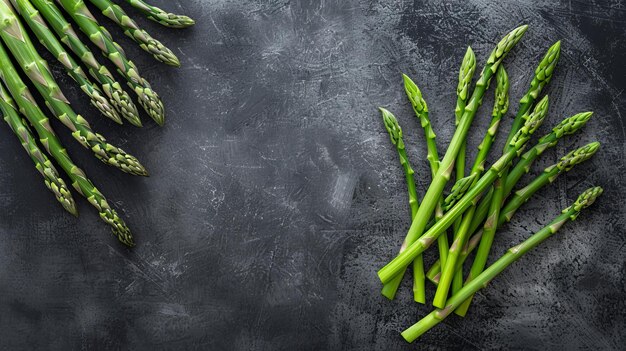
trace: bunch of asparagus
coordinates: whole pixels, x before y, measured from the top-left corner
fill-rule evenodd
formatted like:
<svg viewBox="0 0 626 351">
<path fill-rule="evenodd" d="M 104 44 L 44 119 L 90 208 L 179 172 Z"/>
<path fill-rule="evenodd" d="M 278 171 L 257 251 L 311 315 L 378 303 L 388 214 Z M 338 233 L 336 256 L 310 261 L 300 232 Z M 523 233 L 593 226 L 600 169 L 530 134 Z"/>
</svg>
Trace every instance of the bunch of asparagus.
<svg viewBox="0 0 626 351">
<path fill-rule="evenodd" d="M 135 94 L 139 103 L 150 117 L 159 125 L 164 124 L 164 107 L 158 95 L 141 75 L 133 62 L 128 59 L 121 46 L 114 41 L 110 33 L 96 20 L 82 0 L 57 0 L 58 5 L 50 0 L 0 0 L 0 111 L 44 178 L 45 184 L 64 208 L 74 215 L 78 214 L 71 192 L 55 167 L 53 161 L 65 172 L 75 190 L 86 198 L 98 211 L 102 219 L 112 227 L 113 232 L 121 242 L 129 246 L 134 246 L 132 234 L 126 224 L 110 206 L 104 196 L 71 159 L 55 133 L 47 116 L 37 104 L 22 76 L 24 74 L 43 99 L 51 114 L 70 130 L 72 135 L 82 146 L 91 150 L 98 159 L 129 174 L 147 177 L 148 172 L 135 157 L 108 142 L 102 135 L 95 132 L 85 118 L 75 112 L 62 92 L 46 62 L 40 55 L 27 30 L 31 31 L 36 38 L 61 64 L 102 115 L 120 124 L 125 120 L 137 127 L 143 126 L 137 108 L 127 92 L 106 67 L 100 63 L 82 38 L 72 29 L 75 24 L 85 35 L 113 64 Z M 90 0 L 88 1 L 123 29 L 124 33 L 160 62 L 177 67 L 181 65 L 174 53 L 144 30 L 120 7 L 110 0 Z M 170 28 L 185 28 L 195 24 L 189 17 L 168 13 L 141 0 L 126 0 L 129 4 L 154 21 Z M 83 65 L 94 80 L 87 77 Z"/>
<path fill-rule="evenodd" d="M 461 317 L 466 315 L 474 294 L 514 261 L 553 234 L 567 221 L 574 220 L 582 209 L 592 204 L 603 191 L 597 186 L 583 192 L 573 205 L 567 208 L 547 226 L 516 247 L 512 248 L 488 268 L 487 262 L 497 229 L 510 220 L 519 208 L 543 187 L 555 181 L 558 176 L 593 156 L 601 145 L 597 142 L 593 142 L 568 153 L 525 186 L 514 191 L 523 175 L 529 172 L 535 160 L 549 148 L 554 147 L 562 137 L 573 134 L 582 128 L 591 117 L 592 112 L 581 112 L 563 120 L 525 152 L 532 136 L 548 116 L 549 99 L 547 95 L 540 98 L 541 92 L 551 79 L 560 56 L 560 40 L 550 47 L 535 70 L 530 86 L 520 101 L 501 155 L 490 167 L 485 166 L 501 122 L 509 107 L 509 78 L 502 62 L 528 29 L 524 24 L 507 34 L 492 51 L 470 95 L 476 64 L 475 53 L 468 47 L 460 68 L 455 112 L 456 130 L 443 157 L 439 157 L 434 132 L 430 122 L 427 104 L 418 86 L 408 76 L 403 75 L 406 94 L 425 133 L 428 160 L 432 174 L 432 181 L 420 203 L 414 180 L 414 171 L 407 156 L 401 128 L 393 114 L 386 109 L 380 108 L 385 127 L 398 153 L 407 184 L 412 223 L 397 256 L 377 272 L 383 285 L 382 294 L 388 298 L 393 299 L 407 268 L 412 265 L 414 301 L 426 303 L 425 284 L 426 278 L 437 286 L 433 302 L 436 310 L 401 334 L 407 341 L 412 342 L 453 312 Z M 469 173 L 465 174 L 467 156 L 465 145 L 469 130 L 491 81 L 495 77 L 495 95 L 492 116 Z M 426 273 L 421 254 L 437 241 L 439 259 Z M 444 196 L 446 185 L 454 174 L 456 180 L 448 195 Z M 474 250 L 475 255 L 466 276 L 465 263 Z"/>
</svg>

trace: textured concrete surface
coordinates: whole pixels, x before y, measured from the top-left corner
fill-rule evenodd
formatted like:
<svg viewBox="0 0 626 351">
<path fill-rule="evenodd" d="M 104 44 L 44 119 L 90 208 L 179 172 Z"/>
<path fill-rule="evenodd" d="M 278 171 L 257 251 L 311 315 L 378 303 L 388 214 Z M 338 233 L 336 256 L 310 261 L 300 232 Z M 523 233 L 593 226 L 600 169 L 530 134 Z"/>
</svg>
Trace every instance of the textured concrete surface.
<svg viewBox="0 0 626 351">
<path fill-rule="evenodd" d="M 417 1 L 152 1 L 196 18 L 199 25 L 184 31 L 166 30 L 144 19 L 139 21 L 178 54 L 184 67 L 176 70 L 156 63 L 103 18 L 167 104 L 167 125 L 162 129 L 147 121 L 143 129 L 116 126 L 100 118 L 66 77 L 60 79 L 73 103 L 108 139 L 139 157 L 152 173 L 149 179 L 132 178 L 105 166 L 71 140 L 58 122 L 53 122 L 72 155 L 128 221 L 139 245 L 131 251 L 118 244 L 85 201 L 79 200 L 80 219 L 66 215 L 54 201 L 8 128 L 0 129 L 0 349 L 293 350 L 512 349 L 620 349 L 626 342 L 625 164 L 625 108 L 626 12 L 622 1 L 465 1 L 461 2 Z M 442 154 L 452 134 L 457 68 L 467 45 L 471 43 L 481 64 L 501 34 L 522 23 L 530 24 L 529 32 L 505 62 L 511 78 L 513 107 L 528 85 L 532 69 L 550 43 L 562 38 L 563 57 L 548 91 L 551 98 L 550 117 L 540 132 L 545 132 L 564 117 L 588 109 L 597 113 L 586 129 L 545 154 L 531 172 L 535 175 L 573 147 L 598 139 L 604 144 L 599 154 L 534 197 L 498 236 L 493 250 L 500 253 L 546 223 L 584 189 L 597 183 L 608 190 L 601 200 L 553 238 L 511 268 L 478 295 L 467 319 L 451 318 L 411 346 L 397 334 L 431 309 L 411 302 L 408 279 L 394 302 L 381 297 L 375 271 L 393 257 L 408 227 L 409 217 L 403 176 L 375 107 L 389 107 L 401 120 L 422 195 L 430 179 L 422 134 L 403 95 L 401 71 L 415 78 L 428 101 Z M 489 96 L 472 129 L 471 154 L 485 128 L 491 108 Z M 56 73 L 63 74 L 59 64 L 51 63 Z M 436 256 L 429 250 L 426 259 L 429 264 Z"/>
</svg>

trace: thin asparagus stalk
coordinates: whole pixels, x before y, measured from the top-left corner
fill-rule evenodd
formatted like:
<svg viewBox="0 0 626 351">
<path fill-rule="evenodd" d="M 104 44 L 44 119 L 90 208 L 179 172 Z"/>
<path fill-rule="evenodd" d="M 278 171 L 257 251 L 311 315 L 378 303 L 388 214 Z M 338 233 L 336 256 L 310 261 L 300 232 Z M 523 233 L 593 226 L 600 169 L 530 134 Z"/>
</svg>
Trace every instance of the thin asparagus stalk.
<svg viewBox="0 0 626 351">
<path fill-rule="evenodd" d="M 192 26 L 195 24 L 195 21 L 187 16 L 168 13 L 157 7 L 151 5 L 142 0 L 126 0 L 129 4 L 139 10 L 151 20 L 161 24 L 162 25 L 173 28 L 184 28 Z"/>
<path fill-rule="evenodd" d="M 102 135 L 93 132 L 88 122 L 81 116 L 75 113 L 64 96 L 51 73 L 45 61 L 40 57 L 9 4 L 5 0 L 0 2 L 0 36 L 24 71 L 33 83 L 57 118 L 72 131 L 73 137 L 85 147 L 91 149 L 97 158 L 109 165 L 114 166 L 129 174 L 146 176 L 147 172 L 137 159 L 124 151 L 108 143 Z M 3 55 L 0 63 L 3 67 L 17 75 L 8 55 Z"/>
<path fill-rule="evenodd" d="M 573 134 L 582 128 L 592 116 L 592 112 L 582 112 L 574 115 L 565 119 L 552 129 L 551 133 L 543 136 L 535 146 L 523 155 L 508 176 L 505 185 L 504 198 L 508 197 L 512 190 L 524 173 L 528 172 L 532 164 L 547 148 L 554 147 L 563 136 L 569 135 Z M 489 210 L 489 206 L 493 195 L 493 191 L 486 195 L 481 201 L 476 211 L 470 227 L 470 232 L 475 233 L 486 217 Z M 435 284 L 439 284 L 441 262 L 437 261 L 429 270 L 426 277 Z M 461 255 L 463 262 L 468 253 L 464 247 Z M 469 241 L 470 245 L 475 240 L 476 234 Z"/>
<path fill-rule="evenodd" d="M 50 30 L 38 11 L 26 0 L 12 0 L 14 7 L 28 25 L 40 42 L 65 68 L 71 78 L 79 84 L 81 88 L 90 98 L 91 104 L 99 110 L 103 115 L 119 124 L 122 124 L 122 120 L 116 111 L 99 88 L 91 82 L 84 72 L 82 68 L 64 48 L 55 36 Z"/>
<path fill-rule="evenodd" d="M 162 126 L 164 123 L 164 109 L 163 104 L 160 98 L 152 89 L 149 83 L 141 77 L 137 68 L 133 62 L 127 59 L 123 50 L 119 45 L 112 40 L 111 36 L 105 28 L 99 25 L 97 21 L 89 11 L 82 0 L 59 0 L 59 2 L 66 11 L 95 45 L 99 47 L 105 56 L 115 64 L 118 70 L 127 80 L 130 87 L 134 90 L 138 97 L 140 104 L 152 119 L 158 124 Z"/>
<path fill-rule="evenodd" d="M 36 168 L 43 177 L 46 186 L 54 195 L 57 200 L 64 209 L 75 216 L 79 216 L 75 204 L 75 203 L 70 191 L 54 166 L 45 153 L 38 146 L 27 121 L 22 120 L 12 99 L 0 82 L 0 110 L 4 115 L 4 119 L 13 131 L 20 141 L 22 145 L 35 164 Z"/>
<path fill-rule="evenodd" d="M 103 65 L 99 63 L 89 48 L 81 41 L 71 25 L 65 18 L 60 9 L 51 0 L 29 0 L 28 2 L 34 5 L 63 43 L 75 53 L 88 68 L 89 73 L 101 84 L 104 92 L 110 101 L 121 116 L 135 126 L 141 127 L 142 125 L 136 106 L 128 94 L 114 78 L 108 69 Z"/>
<path fill-rule="evenodd" d="M 469 90 L 476 67 L 476 62 L 475 55 L 472 49 L 468 46 L 461 65 L 459 73 L 459 80 L 457 88 L 457 100 L 455 110 L 455 126 L 458 127 L 469 98 Z M 466 140 L 464 140 L 459 151 L 455 162 L 456 176 L 457 181 L 465 177 L 466 153 Z M 459 225 L 460 225 L 460 221 L 458 219 L 454 226 L 455 236 Z"/>
<path fill-rule="evenodd" d="M 466 137 L 469 128 L 477 110 L 481 103 L 488 84 L 501 62 L 511 49 L 521 38 L 528 27 L 524 25 L 515 29 L 504 37 L 498 44 L 489 57 L 463 115 L 443 159 L 440 163 L 438 170 L 425 195 L 421 205 L 402 246 L 415 248 L 411 251 L 420 254 L 422 249 L 415 250 L 416 246 L 411 246 L 422 234 L 441 196 L 445 186 L 451 175 L 455 160 L 463 141 Z M 397 265 L 397 261 L 391 267 L 399 267 L 399 271 L 394 271 L 394 275 L 382 274 L 385 278 L 383 282 L 385 284 L 397 279 L 401 280 L 407 265 Z M 405 258 L 410 257 L 412 261 L 417 256 L 405 251 L 399 255 Z M 431 229 L 441 226 L 442 218 Z M 433 237 L 437 237 L 441 232 L 437 232 Z M 469 208 L 472 198 L 467 204 Z M 386 269 L 382 272 L 387 272 L 391 269 Z M 458 203 L 455 207 L 461 208 Z"/>
<path fill-rule="evenodd" d="M 459 73 L 459 80 L 457 88 L 457 101 L 455 109 L 455 125 L 457 128 L 465 110 L 465 107 L 469 98 L 469 90 L 476 67 L 476 63 L 475 54 L 469 45 L 462 62 Z M 466 158 L 467 140 L 463 140 L 462 144 L 455 161 L 456 177 L 457 182 L 465 177 Z M 453 227 L 454 236 L 456 237 L 461 218 L 457 220 Z M 462 274 L 458 278 L 459 282 L 462 283 Z M 446 243 L 447 241 L 447 235 L 445 235 Z M 439 238 L 445 237 L 442 234 Z M 444 256 L 447 258 L 447 251 Z"/>
<path fill-rule="evenodd" d="M 389 263 L 378 271 L 378 275 L 383 284 L 387 283 L 403 273 L 407 265 L 411 263 L 414 258 L 428 248 L 439 235 L 444 231 L 460 216 L 471 206 L 476 204 L 484 190 L 490 186 L 510 164 L 512 160 L 520 154 L 530 138 L 543 121 L 543 114 L 539 113 L 533 113 L 514 137 L 511 142 L 514 148 L 500 157 L 470 190 L 462 199 L 424 234 Z M 423 202 L 416 218 L 419 218 L 419 212 L 424 205 Z"/>
<path fill-rule="evenodd" d="M 153 38 L 149 33 L 144 30 L 129 16 L 125 12 L 121 7 L 108 0 L 88 0 L 94 5 L 107 17 L 111 19 L 121 27 L 126 35 L 138 44 L 145 51 L 153 55 L 156 60 L 175 67 L 180 67 L 180 61 L 173 52 L 159 41 Z"/>
<path fill-rule="evenodd" d="M 30 92 L 12 65 L 7 64 L 9 57 L 3 46 L 0 44 L 0 77 L 15 100 L 21 113 L 26 117 L 37 133 L 40 141 L 47 151 L 64 171 L 70 179 L 73 187 L 97 209 L 102 220 L 111 226 L 114 233 L 123 244 L 130 246 L 134 245 L 131 232 L 124 222 L 109 205 L 106 199 L 86 176 L 83 171 L 74 164 L 54 132 L 47 118 L 37 105 Z"/>
<path fill-rule="evenodd" d="M 603 191 L 601 187 L 596 187 L 587 190 L 580 195 L 576 201 L 569 207 L 563 210 L 561 215 L 557 217 L 548 225 L 537 232 L 517 246 L 511 248 L 499 259 L 492 265 L 449 299 L 444 309 L 436 309 L 420 321 L 404 331 L 401 334 L 406 341 L 412 342 L 442 321 L 454 311 L 461 303 L 481 289 L 486 287 L 486 285 L 510 265 L 526 253 L 540 244 L 558 231 L 566 222 L 575 220 L 583 209 L 591 205 Z"/>
<path fill-rule="evenodd" d="M 399 156 L 400 162 L 405 174 L 409 198 L 409 204 L 411 212 L 411 220 L 417 212 L 419 206 L 414 177 L 414 172 L 408 160 L 403 139 L 402 130 L 395 117 L 391 112 L 381 107 L 380 109 L 386 129 L 388 132 L 392 143 L 396 148 Z"/>
<path fill-rule="evenodd" d="M 409 163 L 402 137 L 402 130 L 395 117 L 390 112 L 383 108 L 380 109 L 382 113 L 386 128 L 390 136 L 392 144 L 395 145 L 399 155 L 401 164 L 404 170 L 409 196 L 409 203 L 411 211 L 411 219 L 413 220 L 419 207 L 417 194 L 415 186 L 414 176 L 414 172 Z M 417 264 L 417 268 L 415 268 L 416 262 L 419 260 L 414 260 L 414 269 L 421 269 L 423 272 L 423 261 L 420 261 L 421 265 Z M 416 296 L 416 300 L 422 296 L 425 300 L 425 296 L 414 290 L 414 296 Z"/>
<path fill-rule="evenodd" d="M 427 157 L 430 166 L 433 178 L 439 168 L 439 157 L 436 144 L 436 136 L 430 122 L 427 103 L 423 98 L 422 94 L 418 87 L 407 75 L 403 74 L 404 85 L 406 94 L 411 104 L 415 114 L 419 119 L 424 132 L 427 145 Z M 414 301 L 421 303 L 425 303 L 425 274 L 424 269 L 423 258 L 420 254 L 413 262 L 413 281 Z M 400 279 L 389 285 L 383 287 L 382 294 L 392 300 L 402 279 Z M 441 199 L 437 206 L 435 220 L 444 212 L 441 209 Z M 401 247 L 400 252 L 404 249 Z"/>
</svg>

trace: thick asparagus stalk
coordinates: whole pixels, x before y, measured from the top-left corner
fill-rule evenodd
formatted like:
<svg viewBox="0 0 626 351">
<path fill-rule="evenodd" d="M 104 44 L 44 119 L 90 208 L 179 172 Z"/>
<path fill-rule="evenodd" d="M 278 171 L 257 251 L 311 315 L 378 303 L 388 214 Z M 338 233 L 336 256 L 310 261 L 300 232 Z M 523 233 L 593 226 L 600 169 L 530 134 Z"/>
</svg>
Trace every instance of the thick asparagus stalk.
<svg viewBox="0 0 626 351">
<path fill-rule="evenodd" d="M 423 97 L 421 92 L 418 87 L 407 75 L 403 74 L 404 85 L 406 94 L 411 104 L 415 114 L 420 121 L 421 126 L 424 131 L 427 147 L 427 158 L 429 162 L 432 176 L 434 177 L 439 168 L 439 157 L 436 144 L 436 136 L 430 122 L 428 108 L 427 104 Z M 413 262 L 413 281 L 414 301 L 421 303 L 425 303 L 425 274 L 424 269 L 423 258 L 420 254 Z M 394 297 L 401 280 L 401 279 L 384 286 L 381 293 L 390 299 Z M 441 207 L 441 198 L 435 211 L 435 219 L 440 218 L 443 214 Z M 440 244 L 445 244 L 447 248 L 447 238 L 442 238 Z M 402 246 L 400 252 L 404 249 Z"/>
<path fill-rule="evenodd" d="M 102 86 L 104 92 L 119 114 L 133 125 L 140 127 L 142 126 L 136 106 L 128 94 L 114 78 L 108 69 L 103 65 L 99 63 L 89 48 L 81 41 L 70 23 L 66 20 L 61 11 L 51 0 L 29 0 L 28 2 L 34 5 L 63 43 L 75 53 L 88 68 L 89 72 Z"/>
<path fill-rule="evenodd" d="M 82 0 L 59 0 L 59 2 L 66 11 L 95 45 L 99 47 L 105 56 L 115 64 L 118 70 L 127 80 L 130 87 L 134 90 L 138 97 L 140 104 L 148 114 L 157 124 L 164 125 L 164 109 L 163 104 L 160 98 L 152 89 L 149 83 L 141 77 L 137 68 L 133 62 L 127 59 L 122 48 L 112 40 L 111 36 L 105 28 L 100 26 Z"/>
<path fill-rule="evenodd" d="M 47 188 L 52 191 L 55 197 L 65 210 L 76 216 L 78 215 L 74 200 L 70 191 L 52 163 L 44 152 L 38 146 L 27 121 L 22 120 L 12 99 L 4 87 L 0 82 L 0 110 L 4 115 L 4 119 L 13 131 L 20 141 L 22 145 L 35 164 L 36 168 L 44 178 L 44 182 Z"/>
<path fill-rule="evenodd" d="M 136 8 L 140 11 L 150 19 L 165 26 L 173 28 L 184 28 L 189 27 L 195 24 L 195 21 L 187 16 L 168 13 L 157 7 L 151 5 L 142 0 L 125 0 L 132 6 Z"/>
<path fill-rule="evenodd" d="M 179 60 L 174 53 L 159 41 L 155 39 L 138 25 L 132 18 L 128 16 L 122 8 L 108 0 L 88 0 L 94 5 L 107 17 L 111 19 L 121 27 L 126 35 L 138 44 L 145 51 L 153 55 L 156 60 L 177 67 L 181 66 Z"/>
<path fill-rule="evenodd" d="M 91 104 L 99 110 L 104 115 L 119 124 L 123 123 L 117 112 L 105 97 L 101 90 L 89 80 L 82 68 L 74 59 L 71 55 L 64 50 L 61 44 L 55 36 L 50 30 L 38 11 L 26 0 L 12 0 L 14 7 L 24 20 L 44 47 L 64 66 L 70 77 L 79 84 L 81 88 L 90 98 Z"/>
<path fill-rule="evenodd" d="M 548 225 L 537 232 L 520 244 L 509 249 L 505 254 L 486 270 L 450 298 L 444 309 L 436 309 L 420 321 L 401 333 L 407 342 L 412 342 L 442 321 L 454 311 L 461 303 L 481 289 L 485 287 L 492 280 L 510 265 L 526 253 L 537 246 L 559 230 L 568 221 L 575 220 L 583 209 L 593 204 L 597 197 L 601 195 L 603 190 L 599 187 L 595 187 L 587 190 L 581 194 L 573 205 L 567 208 Z"/>
<path fill-rule="evenodd" d="M 582 112 L 574 115 L 565 119 L 552 129 L 550 133 L 542 137 L 536 145 L 521 156 L 517 164 L 509 174 L 506 180 L 505 185 L 504 198 L 508 197 L 512 190 L 518 182 L 522 175 L 528 171 L 533 163 L 547 148 L 554 147 L 563 136 L 569 135 L 573 134 L 582 128 L 592 116 L 592 112 Z M 486 217 L 489 210 L 490 203 L 494 192 L 490 191 L 481 201 L 476 211 L 470 227 L 470 232 L 475 233 Z M 427 274 L 427 278 L 437 284 L 439 283 L 441 262 L 437 260 L 429 270 Z M 467 255 L 465 246 L 460 256 Z M 470 245 L 476 237 L 475 234 L 469 241 Z"/>
<path fill-rule="evenodd" d="M 382 114 L 385 127 L 389 134 L 391 142 L 396 148 L 399 156 L 400 162 L 405 174 L 409 198 L 409 204 L 411 212 L 411 220 L 417 212 L 419 206 L 414 177 L 414 172 L 408 160 L 403 139 L 402 130 L 395 117 L 391 112 L 383 108 L 379 108 Z"/>
<path fill-rule="evenodd" d="M 0 44 L 0 77 L 15 100 L 22 114 L 26 117 L 37 133 L 40 141 L 47 151 L 64 171 L 70 179 L 74 188 L 89 201 L 89 203 L 97 209 L 102 220 L 111 226 L 114 233 L 121 242 L 129 246 L 134 246 L 131 232 L 123 221 L 109 205 L 104 197 L 85 175 L 83 171 L 74 164 L 51 127 L 48 119 L 39 108 L 26 86 L 13 66 L 6 63 L 9 59 L 4 47 Z"/>
<path fill-rule="evenodd" d="M 16 60 L 33 83 L 57 118 L 72 131 L 73 137 L 85 147 L 91 149 L 97 158 L 109 165 L 114 166 L 130 174 L 146 176 L 147 172 L 137 159 L 118 148 L 108 143 L 102 135 L 93 132 L 88 122 L 81 116 L 76 114 L 61 91 L 44 60 L 40 57 L 9 4 L 4 1 L 0 1 L 0 35 Z M 8 55 L 3 55 L 0 61 L 1 65 L 8 70 L 15 70 Z"/>
<path fill-rule="evenodd" d="M 503 170 L 508 167 L 512 160 L 520 154 L 531 136 L 543 121 L 543 114 L 539 113 L 533 113 L 514 137 L 511 142 L 514 148 L 500 157 L 460 201 L 451 209 L 423 235 L 384 267 L 378 271 L 378 275 L 383 284 L 387 283 L 403 273 L 407 265 L 411 263 L 414 258 L 428 248 L 439 235 L 444 231 L 460 216 L 471 206 L 476 204 L 484 190 L 490 186 L 500 175 Z M 420 211 L 424 204 L 422 203 L 418 212 L 418 217 Z"/>
<path fill-rule="evenodd" d="M 424 247 L 414 250 L 420 245 L 418 240 L 418 246 L 411 246 L 422 234 L 441 196 L 445 186 L 451 175 L 455 160 L 463 141 L 466 137 L 469 128 L 477 110 L 481 103 L 489 82 L 504 58 L 512 48 L 521 38 L 528 26 L 524 25 L 515 29 L 503 38 L 492 52 L 488 59 L 462 117 L 444 157 L 439 166 L 438 170 L 423 199 L 415 219 L 412 224 L 402 246 L 406 247 L 410 246 L 415 248 L 411 251 L 420 254 Z M 397 265 L 398 261 L 391 266 L 400 268 L 398 272 L 393 269 L 386 269 L 382 272 L 394 271 L 392 275 L 384 274 L 384 284 L 396 279 L 402 279 L 407 264 Z M 399 257 L 415 259 L 416 255 L 404 251 Z M 431 229 L 441 226 L 441 219 Z M 433 237 L 437 237 L 441 232 L 437 232 Z M 460 203 L 455 206 L 461 208 Z M 469 200 L 467 206 L 471 205 Z"/>
</svg>

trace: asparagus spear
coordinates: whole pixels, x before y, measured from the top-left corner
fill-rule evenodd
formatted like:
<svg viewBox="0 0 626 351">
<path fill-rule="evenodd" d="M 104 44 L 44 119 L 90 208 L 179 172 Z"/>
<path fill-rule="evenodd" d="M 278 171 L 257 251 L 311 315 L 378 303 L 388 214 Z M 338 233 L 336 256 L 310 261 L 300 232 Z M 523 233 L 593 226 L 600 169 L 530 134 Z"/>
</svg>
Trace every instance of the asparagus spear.
<svg viewBox="0 0 626 351">
<path fill-rule="evenodd" d="M 88 79 L 83 70 L 76 62 L 72 56 L 65 51 L 60 43 L 48 27 L 35 8 L 26 0 L 12 0 L 14 7 L 37 37 L 42 45 L 64 66 L 70 77 L 79 84 L 81 88 L 90 98 L 91 104 L 99 110 L 104 115 L 121 125 L 122 120 L 116 111 L 105 97 L 101 90 Z"/>
<path fill-rule="evenodd" d="M 415 114 L 418 118 L 424 132 L 427 145 L 427 158 L 429 162 L 432 176 L 434 177 L 439 168 L 439 157 L 436 144 L 436 136 L 430 122 L 427 103 L 423 98 L 422 94 L 418 87 L 407 75 L 403 74 L 404 85 L 406 94 L 411 104 Z M 424 269 L 423 258 L 420 254 L 413 262 L 413 273 L 414 281 L 413 285 L 414 297 L 414 301 L 421 303 L 425 303 L 425 274 Z M 388 285 L 384 286 L 381 293 L 390 299 L 394 297 L 401 280 L 401 278 Z M 442 199 L 439 199 L 435 213 L 435 219 L 440 218 L 443 214 L 441 207 Z M 447 237 L 440 240 L 440 245 L 445 244 L 447 248 Z M 405 248 L 401 247 L 400 252 Z"/>
<path fill-rule="evenodd" d="M 119 114 L 133 125 L 140 127 L 142 126 L 137 109 L 127 92 L 123 90 L 107 68 L 99 63 L 89 48 L 81 41 L 71 25 L 65 18 L 59 8 L 51 0 L 29 0 L 28 2 L 34 5 L 63 43 L 67 45 L 81 60 L 88 68 L 89 72 L 102 86 L 104 92 Z"/>
<path fill-rule="evenodd" d="M 17 109 L 12 99 L 0 82 L 0 110 L 4 115 L 4 119 L 13 131 L 20 141 L 22 145 L 35 164 L 36 168 L 43 176 L 45 185 L 54 195 L 57 200 L 63 207 L 67 211 L 76 216 L 78 215 L 74 200 L 70 191 L 54 166 L 45 153 L 39 147 L 26 121 L 23 121 L 18 114 Z"/>
<path fill-rule="evenodd" d="M 543 121 L 544 115 L 540 113 L 533 113 L 514 137 L 511 142 L 514 148 L 500 157 L 460 201 L 425 233 L 405 250 L 385 266 L 378 271 L 378 275 L 383 284 L 387 283 L 403 273 L 407 265 L 411 263 L 415 256 L 420 254 L 431 245 L 436 238 L 444 231 L 461 215 L 471 206 L 476 204 L 484 190 L 492 184 L 499 176 L 504 169 L 510 164 L 513 159 L 519 155 L 535 130 L 540 126 Z M 423 202 L 417 216 L 424 205 Z"/>
<path fill-rule="evenodd" d="M 449 299 L 444 309 L 436 309 L 420 321 L 404 331 L 401 334 L 406 341 L 412 342 L 450 315 L 461 303 L 484 287 L 499 274 L 510 265 L 526 253 L 537 246 L 559 230 L 568 221 L 575 220 L 583 209 L 591 205 L 603 191 L 601 187 L 595 187 L 584 191 L 571 206 L 563 210 L 561 215 L 557 217 L 548 225 L 537 232 L 517 246 L 511 248 L 499 259 L 492 265 Z"/>
<path fill-rule="evenodd" d="M 408 190 L 410 210 L 412 220 L 415 215 L 419 206 L 416 188 L 414 178 L 414 171 L 408 161 L 402 134 L 402 130 L 395 117 L 391 112 L 381 107 L 380 109 L 387 132 L 388 131 L 392 144 L 396 147 L 399 157 L 401 165 L 404 171 Z"/>
<path fill-rule="evenodd" d="M 469 98 L 469 90 L 476 66 L 475 54 L 469 45 L 459 70 L 459 80 L 457 88 L 457 101 L 455 109 L 455 126 L 458 126 L 462 117 Z M 464 140 L 459 151 L 455 162 L 456 176 L 457 181 L 465 177 L 466 153 L 466 148 L 467 142 Z M 454 226 L 455 234 L 459 224 L 461 223 L 458 219 Z"/>
<path fill-rule="evenodd" d="M 130 5 L 136 8 L 144 14 L 151 20 L 161 24 L 168 27 L 175 28 L 184 28 L 189 27 L 195 24 L 195 21 L 187 16 L 168 13 L 157 7 L 151 5 L 142 0 L 126 0 Z"/>
<path fill-rule="evenodd" d="M 102 220 L 111 226 L 114 233 L 121 242 L 129 246 L 134 246 L 131 232 L 123 221 L 109 205 L 106 199 L 86 176 L 83 171 L 74 164 L 51 127 L 48 119 L 40 109 L 16 70 L 10 64 L 8 55 L 3 46 L 0 44 L 0 77 L 15 100 L 21 113 L 26 117 L 37 133 L 40 141 L 47 151 L 64 171 L 70 179 L 73 187 L 97 209 Z"/>
<path fill-rule="evenodd" d="M 455 160 L 463 140 L 465 140 L 469 128 L 477 110 L 481 103 L 488 84 L 501 62 L 515 44 L 519 41 L 528 27 L 524 25 L 515 29 L 503 38 L 492 52 L 482 72 L 475 89 L 465 109 L 464 113 L 443 159 L 440 163 L 438 170 L 425 195 L 415 218 L 402 246 L 406 247 L 412 245 L 422 234 L 441 196 L 445 186 L 451 175 Z M 385 274 L 384 284 L 397 279 L 401 281 L 406 265 L 399 265 L 399 271 L 394 271 L 393 275 L 389 276 Z M 400 256 L 414 259 L 414 255 L 405 251 Z M 442 217 L 431 230 L 436 227 L 441 227 Z M 461 208 L 458 203 L 455 207 Z M 419 256 L 421 251 L 417 250 Z M 434 237 L 439 236 L 439 232 Z"/>
<path fill-rule="evenodd" d="M 419 207 L 414 178 L 414 172 L 408 161 L 402 136 L 402 130 L 397 122 L 396 118 L 387 110 L 383 108 L 379 108 L 382 113 L 386 128 L 390 136 L 392 144 L 395 145 L 399 155 L 401 164 L 404 170 L 406 179 L 409 196 L 409 203 L 411 210 L 411 219 L 413 219 Z M 423 273 L 423 261 L 419 262 L 414 269 L 421 269 Z M 421 296 L 425 299 L 425 296 L 414 290 L 416 299 Z M 419 260 L 414 260 L 414 263 Z"/>
<path fill-rule="evenodd" d="M 563 136 L 573 134 L 582 128 L 592 116 L 592 112 L 582 112 L 574 115 L 565 119 L 552 129 L 552 132 L 542 137 L 536 145 L 523 155 L 508 176 L 505 183 L 505 187 L 504 196 L 507 197 L 524 173 L 528 172 L 533 162 L 548 148 L 555 146 Z M 490 203 L 493 195 L 493 191 L 486 195 L 477 208 L 469 232 L 474 233 L 483 222 L 487 215 Z M 441 262 L 437 261 L 429 270 L 426 277 L 438 285 Z M 460 256 L 468 255 L 466 251 L 467 244 Z M 469 241 L 470 245 L 475 240 L 476 234 Z"/>
<path fill-rule="evenodd" d="M 0 2 L 0 36 L 24 71 L 33 83 L 57 118 L 72 131 L 73 137 L 81 143 L 84 147 L 92 150 L 97 158 L 109 165 L 114 166 L 130 174 L 146 176 L 147 172 L 136 158 L 108 143 L 103 136 L 93 132 L 87 121 L 81 116 L 76 114 L 70 106 L 53 77 L 45 61 L 39 55 L 9 4 L 5 0 Z M 8 55 L 3 55 L 0 64 L 5 68 L 17 74 Z"/>
<path fill-rule="evenodd" d="M 108 0 L 90 0 L 90 2 L 98 8 L 104 15 L 112 20 L 116 23 L 123 29 L 125 34 L 139 45 L 143 50 L 153 55 L 156 60 L 175 67 L 180 67 L 179 60 L 174 53 L 159 41 L 155 39 L 138 25 L 132 18 L 128 16 L 122 8 Z M 73 2 L 78 4 L 78 1 Z"/>
<path fill-rule="evenodd" d="M 120 73 L 125 76 L 130 87 L 134 90 L 138 97 L 140 104 L 152 119 L 159 125 L 163 125 L 164 121 L 164 109 L 163 104 L 160 98 L 152 89 L 149 83 L 139 75 L 139 71 L 133 62 L 127 59 L 122 48 L 112 40 L 111 36 L 105 28 L 100 26 L 82 0 L 59 0 L 59 2 L 66 11 L 78 25 L 83 32 L 89 37 L 92 42 L 100 48 L 104 55 L 114 63 Z"/>
</svg>

